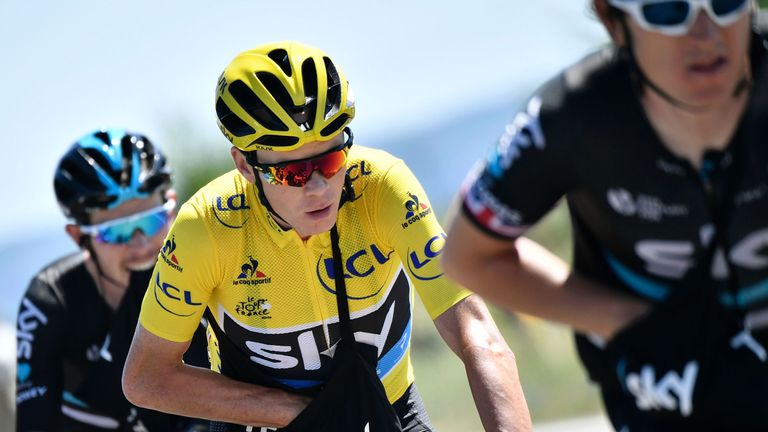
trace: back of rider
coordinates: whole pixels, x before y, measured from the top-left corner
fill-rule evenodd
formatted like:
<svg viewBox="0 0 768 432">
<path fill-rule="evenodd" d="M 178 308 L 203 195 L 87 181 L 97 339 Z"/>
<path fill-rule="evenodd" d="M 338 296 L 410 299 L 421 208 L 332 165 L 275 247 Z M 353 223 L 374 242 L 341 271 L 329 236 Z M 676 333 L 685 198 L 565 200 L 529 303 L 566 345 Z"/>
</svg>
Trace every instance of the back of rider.
<svg viewBox="0 0 768 432">
<path fill-rule="evenodd" d="M 768 170 L 768 88 L 766 50 L 759 35 L 753 36 L 753 95 L 742 123 L 725 151 L 706 153 L 701 171 L 669 152 L 653 130 L 640 105 L 630 70 L 614 49 L 604 49 L 584 59 L 541 88 L 509 126 L 477 176 L 470 180 L 465 191 L 464 211 L 477 226 L 492 235 L 508 238 L 520 235 L 547 212 L 565 194 L 574 227 L 575 252 L 574 270 L 607 286 L 659 305 L 648 317 L 620 333 L 608 346 L 595 338 L 577 335 L 578 350 L 591 377 L 600 384 L 615 427 L 632 424 L 631 430 L 768 430 L 764 408 L 768 402 L 764 390 L 768 377 L 762 343 L 768 342 L 768 332 L 755 328 L 753 339 L 739 333 L 739 321 L 768 309 Z"/>
</svg>

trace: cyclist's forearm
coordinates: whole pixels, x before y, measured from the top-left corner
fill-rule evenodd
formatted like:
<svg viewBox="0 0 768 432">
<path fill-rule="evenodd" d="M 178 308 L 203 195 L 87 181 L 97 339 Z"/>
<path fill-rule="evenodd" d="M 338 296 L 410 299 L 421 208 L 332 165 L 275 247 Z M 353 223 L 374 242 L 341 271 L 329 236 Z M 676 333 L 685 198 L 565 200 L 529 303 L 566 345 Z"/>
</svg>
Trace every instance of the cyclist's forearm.
<svg viewBox="0 0 768 432">
<path fill-rule="evenodd" d="M 267 388 L 233 380 L 210 370 L 183 364 L 180 359 L 190 343 L 172 342 L 154 335 L 139 325 L 125 365 L 123 377 L 123 389 L 127 399 L 136 405 L 160 411 L 196 418 L 202 418 L 245 425 L 281 427 L 289 423 L 301 412 L 308 402 L 303 396 L 293 395 L 278 389 Z"/>
<path fill-rule="evenodd" d="M 468 380 L 475 404 L 485 431 L 512 431 L 519 432 L 532 430 L 531 420 L 520 382 L 514 355 L 509 349 L 494 349 L 489 347 L 471 346 L 466 348 L 462 354 Z"/>
<path fill-rule="evenodd" d="M 281 390 L 259 386 L 233 380 L 210 370 L 181 364 L 176 371 L 163 379 L 163 383 L 155 387 L 155 404 L 151 408 L 162 411 L 168 411 L 188 417 L 200 417 L 237 424 L 278 427 L 285 426 L 298 415 L 306 405 L 303 397 L 290 394 Z M 176 391 L 169 392 L 163 388 L 172 388 Z"/>
<path fill-rule="evenodd" d="M 464 362 L 467 376 L 477 409 L 486 431 L 531 431 L 531 421 L 519 379 L 514 355 L 507 345 L 494 322 L 486 306 L 479 297 L 474 295 L 466 298 L 449 309 L 435 319 L 435 324 L 441 336 L 454 352 Z"/>
<path fill-rule="evenodd" d="M 515 277 L 511 278 L 510 284 L 517 295 L 507 300 L 507 304 L 514 303 L 519 304 L 520 310 L 547 319 L 558 321 L 569 325 L 580 331 L 595 334 L 605 339 L 609 339 L 620 329 L 647 311 L 648 306 L 645 302 L 607 288 L 597 282 L 570 272 L 567 265 L 560 259 L 536 243 L 523 237 L 516 242 L 519 258 L 516 265 L 512 266 Z"/>
<path fill-rule="evenodd" d="M 469 251 L 451 260 L 455 267 L 446 266 L 446 272 L 464 286 L 478 293 L 488 300 L 509 310 L 515 310 L 566 324 L 582 332 L 595 334 L 607 340 L 629 322 L 643 314 L 647 309 L 647 304 L 630 296 L 607 289 L 598 283 L 571 273 L 566 263 L 531 240 L 519 237 L 512 247 L 483 255 L 481 250 L 477 255 Z"/>
<path fill-rule="evenodd" d="M 189 417 L 203 418 L 237 424 L 274 427 L 283 427 L 295 418 L 307 404 L 304 397 L 290 394 L 281 390 L 258 386 L 230 379 L 212 371 L 187 365 L 180 365 L 176 370 L 165 372 L 162 378 L 152 379 L 154 383 L 147 386 L 147 395 L 139 402 L 146 402 L 143 407 Z"/>
</svg>

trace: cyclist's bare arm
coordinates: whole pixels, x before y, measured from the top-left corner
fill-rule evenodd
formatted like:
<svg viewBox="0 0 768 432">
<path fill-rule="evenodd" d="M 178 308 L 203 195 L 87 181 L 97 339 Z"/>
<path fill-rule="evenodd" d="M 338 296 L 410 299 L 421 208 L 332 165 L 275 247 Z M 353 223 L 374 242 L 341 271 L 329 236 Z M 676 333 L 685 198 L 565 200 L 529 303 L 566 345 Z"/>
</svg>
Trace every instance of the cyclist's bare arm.
<svg viewBox="0 0 768 432">
<path fill-rule="evenodd" d="M 434 322 L 441 336 L 459 358 L 463 361 L 474 400 L 485 431 L 532 431 L 531 419 L 520 383 L 514 355 L 501 336 L 486 306 L 478 296 L 471 295 L 449 309 L 436 318 Z"/>
<path fill-rule="evenodd" d="M 190 344 L 169 341 L 152 334 L 139 324 L 128 355 L 123 375 L 123 389 L 128 401 L 139 406 L 189 417 L 202 418 L 244 425 L 279 427 L 287 425 L 304 409 L 308 402 L 307 398 L 275 389 L 235 381 L 210 370 L 182 364 L 182 356 Z"/>
<path fill-rule="evenodd" d="M 512 240 L 496 239 L 479 230 L 459 211 L 450 229 L 446 246 L 443 252 L 443 266 L 449 277 L 488 300 L 509 310 L 519 311 L 566 324 L 581 332 L 594 334 L 607 340 L 628 323 L 645 313 L 648 308 L 646 303 L 623 294 L 603 288 L 599 284 L 571 273 L 566 263 L 533 241 L 522 237 Z"/>
</svg>

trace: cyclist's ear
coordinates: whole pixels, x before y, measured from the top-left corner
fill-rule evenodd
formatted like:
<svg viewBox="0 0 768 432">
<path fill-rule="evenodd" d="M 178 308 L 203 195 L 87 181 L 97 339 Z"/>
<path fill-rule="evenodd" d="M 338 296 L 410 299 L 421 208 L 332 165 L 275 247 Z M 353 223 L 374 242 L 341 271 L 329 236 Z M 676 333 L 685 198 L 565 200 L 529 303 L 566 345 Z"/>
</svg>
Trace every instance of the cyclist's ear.
<svg viewBox="0 0 768 432">
<path fill-rule="evenodd" d="M 172 187 L 165 192 L 164 197 L 165 201 L 176 200 L 177 200 L 177 192 Z"/>
<path fill-rule="evenodd" d="M 249 182 L 254 183 L 257 181 L 254 171 L 253 167 L 248 163 L 244 154 L 237 147 L 231 146 L 230 153 L 236 168 Z"/>
<path fill-rule="evenodd" d="M 622 21 L 625 19 L 622 12 L 608 4 L 607 0 L 593 0 L 593 9 L 599 19 L 605 28 L 612 40 L 614 44 L 620 47 L 624 46 L 625 42 L 625 31 L 624 26 L 626 23 Z"/>
<path fill-rule="evenodd" d="M 171 222 L 175 219 L 179 207 L 178 198 L 177 192 L 173 188 L 169 188 L 164 194 L 165 203 L 172 200 L 177 203 L 176 205 L 169 213 L 172 219 Z"/>
<path fill-rule="evenodd" d="M 87 237 L 86 235 L 81 232 L 79 226 L 74 224 L 65 224 L 65 231 L 70 238 L 78 245 L 78 247 L 82 249 L 84 247 Z"/>
</svg>

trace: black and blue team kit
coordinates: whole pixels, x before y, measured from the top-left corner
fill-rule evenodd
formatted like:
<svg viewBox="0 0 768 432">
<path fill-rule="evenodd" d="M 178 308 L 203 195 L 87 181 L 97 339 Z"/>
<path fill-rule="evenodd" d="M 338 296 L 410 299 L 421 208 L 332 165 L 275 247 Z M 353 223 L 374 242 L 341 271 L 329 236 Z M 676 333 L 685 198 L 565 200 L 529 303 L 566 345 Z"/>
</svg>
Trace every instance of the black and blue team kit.
<svg viewBox="0 0 768 432">
<path fill-rule="evenodd" d="M 536 222 L 564 196 L 567 201 L 574 231 L 574 272 L 607 286 L 655 304 L 650 313 L 622 331 L 607 344 L 592 335 L 576 334 L 578 352 L 592 380 L 600 386 L 608 413 L 616 430 L 631 431 L 731 430 L 768 431 L 768 184 L 768 90 L 766 44 L 762 36 L 754 32 L 751 47 L 752 79 L 748 106 L 726 150 L 706 152 L 700 170 L 668 150 L 653 129 L 638 100 L 641 88 L 627 57 L 611 46 L 592 54 L 544 85 L 528 102 L 526 107 L 507 127 L 496 147 L 468 180 L 464 192 L 464 213 L 482 230 L 496 237 L 515 238 Z"/>
<path fill-rule="evenodd" d="M 91 432 L 111 430 L 124 431 L 184 431 L 207 430 L 209 422 L 182 418 L 132 406 L 123 395 L 121 381 L 123 367 L 138 319 L 141 302 L 150 280 L 151 271 L 133 273 L 130 284 L 117 310 L 110 309 L 85 266 L 83 254 L 79 252 L 57 260 L 46 267 L 33 278 L 21 302 L 17 325 L 17 431 L 32 431 Z M 185 357 L 187 363 L 207 368 L 208 362 L 204 327 L 200 326 Z"/>
</svg>

